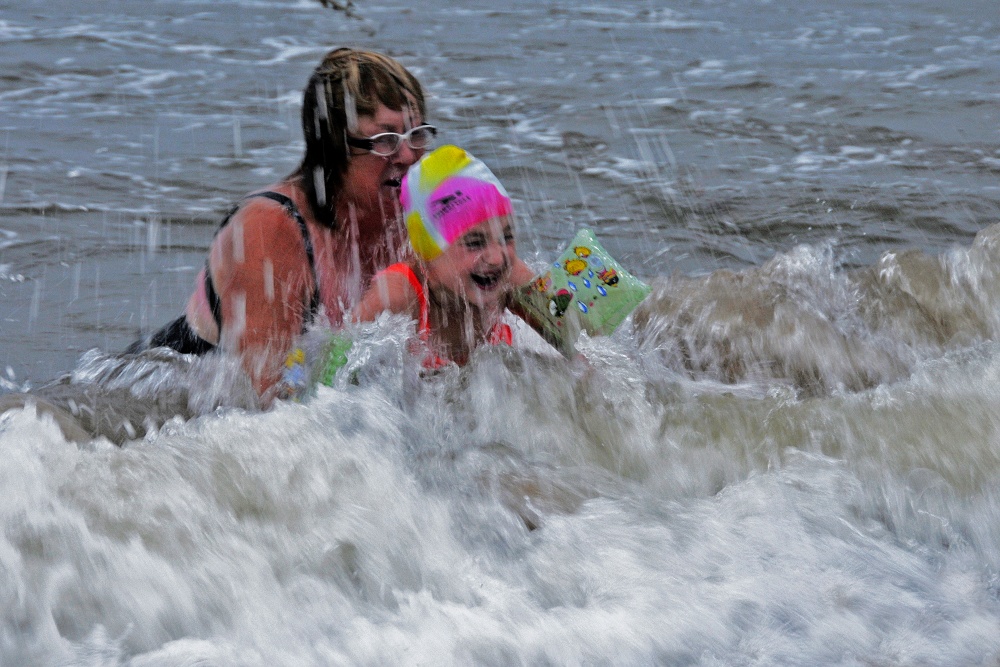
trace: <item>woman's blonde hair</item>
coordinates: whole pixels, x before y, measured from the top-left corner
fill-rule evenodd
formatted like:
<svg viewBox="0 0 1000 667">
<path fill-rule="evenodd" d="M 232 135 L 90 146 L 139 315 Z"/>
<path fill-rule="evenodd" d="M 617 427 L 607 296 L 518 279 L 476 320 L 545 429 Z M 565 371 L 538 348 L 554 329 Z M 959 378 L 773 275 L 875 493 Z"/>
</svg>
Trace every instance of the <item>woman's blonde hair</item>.
<svg viewBox="0 0 1000 667">
<path fill-rule="evenodd" d="M 374 115 L 380 104 L 392 109 L 414 108 L 423 119 L 426 111 L 424 95 L 418 80 L 396 60 L 380 53 L 343 47 L 331 50 L 313 72 L 303 93 L 302 124 L 305 142 L 305 153 L 300 169 L 309 199 L 318 220 L 334 227 L 334 209 L 350 159 L 346 133 L 356 131 L 357 116 Z"/>
</svg>

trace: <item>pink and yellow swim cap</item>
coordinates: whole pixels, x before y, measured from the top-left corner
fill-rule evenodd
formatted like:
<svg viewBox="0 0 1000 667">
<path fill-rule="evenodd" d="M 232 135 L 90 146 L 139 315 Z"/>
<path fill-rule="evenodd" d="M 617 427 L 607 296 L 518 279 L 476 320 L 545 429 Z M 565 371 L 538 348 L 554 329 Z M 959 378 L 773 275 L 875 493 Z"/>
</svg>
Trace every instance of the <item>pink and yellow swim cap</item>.
<svg viewBox="0 0 1000 667">
<path fill-rule="evenodd" d="M 401 202 L 411 245 L 418 256 L 426 261 L 431 261 L 471 228 L 491 218 L 510 215 L 513 209 L 509 196 L 501 183 L 485 164 L 462 149 L 452 145 L 444 145 L 427 154 L 410 168 L 402 180 L 401 191 Z"/>
</svg>

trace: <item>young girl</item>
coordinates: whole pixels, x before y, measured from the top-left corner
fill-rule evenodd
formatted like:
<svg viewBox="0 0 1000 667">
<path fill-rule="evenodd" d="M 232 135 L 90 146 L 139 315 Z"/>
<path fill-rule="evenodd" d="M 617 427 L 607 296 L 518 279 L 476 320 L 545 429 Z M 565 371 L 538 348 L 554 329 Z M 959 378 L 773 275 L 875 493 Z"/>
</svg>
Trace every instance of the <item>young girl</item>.
<svg viewBox="0 0 1000 667">
<path fill-rule="evenodd" d="M 534 274 L 516 255 L 511 201 L 502 184 L 485 164 L 457 146 L 445 145 L 429 153 L 411 167 L 402 181 L 401 200 L 410 243 L 417 259 L 392 265 L 378 274 L 354 310 L 356 321 L 371 321 L 383 311 L 410 314 L 418 323 L 418 332 L 426 347 L 425 367 L 437 367 L 451 362 L 464 365 L 478 344 L 512 344 L 512 330 L 501 320 L 514 287 L 530 282 Z"/>
</svg>

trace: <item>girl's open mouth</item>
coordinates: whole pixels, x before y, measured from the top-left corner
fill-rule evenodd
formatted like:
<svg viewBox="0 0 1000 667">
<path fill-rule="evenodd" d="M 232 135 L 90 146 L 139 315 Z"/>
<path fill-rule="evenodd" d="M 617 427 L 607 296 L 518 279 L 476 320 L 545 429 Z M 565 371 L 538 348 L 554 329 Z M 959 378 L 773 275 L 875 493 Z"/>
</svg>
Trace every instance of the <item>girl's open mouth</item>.
<svg viewBox="0 0 1000 667">
<path fill-rule="evenodd" d="M 499 284 L 505 275 L 505 271 L 498 271 L 485 274 L 470 274 L 470 278 L 480 289 L 489 290 L 493 288 Z"/>
</svg>

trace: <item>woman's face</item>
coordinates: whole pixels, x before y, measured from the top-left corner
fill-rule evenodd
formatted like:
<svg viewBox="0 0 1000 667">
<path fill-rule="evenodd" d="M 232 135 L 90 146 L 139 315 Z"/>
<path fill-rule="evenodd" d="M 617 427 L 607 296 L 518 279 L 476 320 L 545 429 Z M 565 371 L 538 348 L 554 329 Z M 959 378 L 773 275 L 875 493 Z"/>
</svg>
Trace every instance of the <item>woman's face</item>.
<svg viewBox="0 0 1000 667">
<path fill-rule="evenodd" d="M 430 289 L 444 289 L 459 298 L 463 298 L 480 308 L 503 307 L 510 288 L 510 274 L 516 255 L 516 249 L 510 216 L 499 216 L 488 220 L 470 229 L 436 258 L 428 263 L 426 271 Z"/>
<path fill-rule="evenodd" d="M 398 151 L 390 156 L 382 157 L 361 149 L 350 148 L 351 156 L 343 183 L 343 197 L 347 201 L 368 210 L 381 210 L 384 218 L 396 217 L 399 206 L 399 189 L 401 179 L 409 167 L 423 155 L 424 150 L 414 150 L 403 140 Z M 357 126 L 350 134 L 359 138 L 366 138 L 385 132 L 404 133 L 413 127 L 421 125 L 423 121 L 415 107 L 395 110 L 380 104 L 374 115 L 358 116 Z"/>
</svg>

